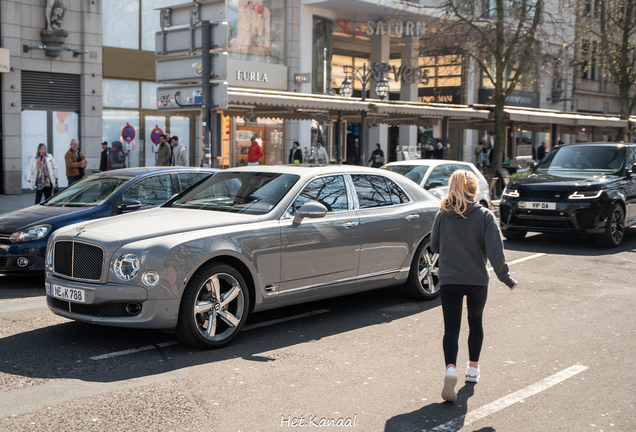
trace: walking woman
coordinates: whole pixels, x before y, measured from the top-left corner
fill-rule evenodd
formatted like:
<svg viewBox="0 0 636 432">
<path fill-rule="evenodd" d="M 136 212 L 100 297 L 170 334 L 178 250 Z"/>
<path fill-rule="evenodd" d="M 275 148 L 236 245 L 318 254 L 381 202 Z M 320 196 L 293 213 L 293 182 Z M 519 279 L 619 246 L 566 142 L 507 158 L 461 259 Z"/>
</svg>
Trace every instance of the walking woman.
<svg viewBox="0 0 636 432">
<path fill-rule="evenodd" d="M 45 199 L 50 198 L 54 183 L 58 180 L 58 169 L 52 155 L 47 153 L 47 149 L 45 144 L 39 143 L 35 158 L 31 159 L 28 171 L 28 179 L 31 189 L 36 189 L 35 205 L 39 204 L 43 195 Z"/>
<path fill-rule="evenodd" d="M 445 330 L 443 345 L 446 367 L 442 397 L 446 401 L 452 402 L 456 400 L 456 390 L 457 376 L 456 367 L 463 298 L 467 297 L 469 332 L 468 343 L 470 363 L 466 373 L 466 382 L 478 383 L 479 377 L 479 359 L 483 341 L 482 317 L 487 297 L 489 278 L 486 261 L 489 260 L 498 279 L 512 290 L 517 287 L 517 282 L 511 278 L 505 259 L 502 239 L 495 216 L 492 212 L 474 201 L 478 191 L 478 179 L 474 174 L 463 170 L 457 170 L 450 177 L 448 195 L 442 199 L 439 211 L 434 220 L 430 246 L 433 253 L 439 253 L 439 274 L 440 292 Z"/>
</svg>

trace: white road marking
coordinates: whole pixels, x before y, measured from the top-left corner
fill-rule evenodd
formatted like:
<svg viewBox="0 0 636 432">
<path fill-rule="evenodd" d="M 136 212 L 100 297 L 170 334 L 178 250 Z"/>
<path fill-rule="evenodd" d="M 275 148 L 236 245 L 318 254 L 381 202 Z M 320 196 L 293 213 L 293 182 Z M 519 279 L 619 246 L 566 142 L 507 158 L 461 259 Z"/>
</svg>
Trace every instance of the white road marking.
<svg viewBox="0 0 636 432">
<path fill-rule="evenodd" d="M 91 360 L 101 360 L 146 351 L 152 350 L 158 347 L 165 347 L 179 344 L 180 342 L 175 340 L 152 345 L 145 346 L 138 348 L 119 351 L 101 355 L 90 357 Z M 330 311 L 325 309 L 321 309 L 288 317 L 264 322 L 246 326 L 242 329 L 244 331 L 280 323 L 283 322 L 297 319 L 324 313 Z"/>
<path fill-rule="evenodd" d="M 511 265 L 523 262 L 532 259 L 540 257 L 547 255 L 546 253 L 539 253 L 537 254 L 536 254 L 521 258 L 507 263 L 509 265 Z M 492 266 L 487 268 L 488 272 L 493 270 Z"/>
<path fill-rule="evenodd" d="M 15 301 L 0 302 L 0 313 L 13 312 L 34 309 L 43 308 L 47 307 L 45 295 L 40 297 L 28 298 Z"/>
<path fill-rule="evenodd" d="M 467 426 L 485 417 L 501 410 L 550 388 L 551 387 L 588 369 L 588 366 L 578 365 L 574 365 L 512 394 L 503 397 L 495 401 L 444 424 L 436 427 L 430 430 L 431 432 L 456 431 L 463 427 Z"/>
</svg>

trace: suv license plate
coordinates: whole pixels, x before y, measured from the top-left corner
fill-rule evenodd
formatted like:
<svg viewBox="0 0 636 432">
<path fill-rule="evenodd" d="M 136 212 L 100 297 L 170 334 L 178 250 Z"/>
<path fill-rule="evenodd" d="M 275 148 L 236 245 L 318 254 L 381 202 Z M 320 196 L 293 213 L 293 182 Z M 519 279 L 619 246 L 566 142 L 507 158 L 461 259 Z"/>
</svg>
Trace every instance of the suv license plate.
<svg viewBox="0 0 636 432">
<path fill-rule="evenodd" d="M 80 289 L 70 288 L 51 284 L 50 289 L 50 293 L 52 297 L 54 297 L 70 301 L 81 303 L 85 303 L 85 294 L 84 290 Z"/>
<path fill-rule="evenodd" d="M 523 202 L 525 203 L 520 203 L 520 207 L 522 207 L 526 209 L 541 210 L 556 210 L 556 203 L 534 202 Z"/>
</svg>

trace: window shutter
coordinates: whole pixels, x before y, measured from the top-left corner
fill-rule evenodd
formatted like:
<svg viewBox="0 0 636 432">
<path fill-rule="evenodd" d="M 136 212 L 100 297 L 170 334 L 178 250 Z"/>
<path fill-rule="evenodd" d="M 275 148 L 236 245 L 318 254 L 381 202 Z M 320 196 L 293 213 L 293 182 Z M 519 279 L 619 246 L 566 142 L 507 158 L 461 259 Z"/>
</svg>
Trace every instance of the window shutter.
<svg viewBox="0 0 636 432">
<path fill-rule="evenodd" d="M 22 108 L 62 108 L 72 111 L 80 111 L 80 75 L 76 75 L 42 72 L 26 71 L 22 71 Z"/>
</svg>

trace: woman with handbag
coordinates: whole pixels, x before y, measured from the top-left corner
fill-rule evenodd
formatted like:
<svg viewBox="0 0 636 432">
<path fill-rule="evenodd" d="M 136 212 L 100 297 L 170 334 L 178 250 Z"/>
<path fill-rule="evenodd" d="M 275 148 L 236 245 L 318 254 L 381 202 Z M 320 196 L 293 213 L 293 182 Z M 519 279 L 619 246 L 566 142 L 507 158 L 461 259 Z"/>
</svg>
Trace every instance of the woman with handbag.
<svg viewBox="0 0 636 432">
<path fill-rule="evenodd" d="M 375 167 L 378 168 L 384 165 L 385 161 L 384 154 L 379 143 L 376 143 L 376 148 L 373 152 L 370 159 L 369 159 L 368 163 L 373 162 L 371 166 L 371 167 Z"/>
<path fill-rule="evenodd" d="M 52 155 L 46 152 L 47 148 L 45 144 L 39 143 L 36 155 L 30 162 L 28 172 L 28 179 L 31 189 L 36 189 L 35 205 L 39 204 L 43 195 L 46 201 L 50 196 L 53 188 L 53 183 L 57 184 L 58 176 L 58 169 Z"/>
</svg>

